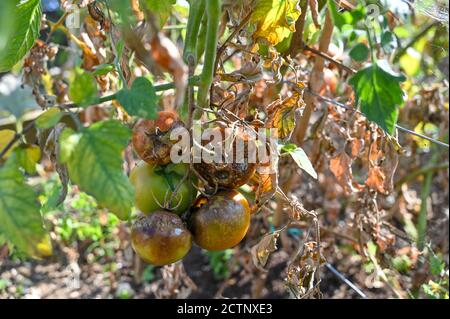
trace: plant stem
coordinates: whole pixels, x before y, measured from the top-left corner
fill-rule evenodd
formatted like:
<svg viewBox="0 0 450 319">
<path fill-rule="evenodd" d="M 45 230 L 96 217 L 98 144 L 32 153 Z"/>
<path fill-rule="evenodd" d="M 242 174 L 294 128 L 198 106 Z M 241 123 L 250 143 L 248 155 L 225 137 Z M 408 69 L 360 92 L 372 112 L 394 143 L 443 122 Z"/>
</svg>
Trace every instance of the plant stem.
<svg viewBox="0 0 450 319">
<path fill-rule="evenodd" d="M 189 15 L 188 20 L 186 35 L 185 44 L 183 55 L 185 61 L 187 64 L 191 55 L 194 59 L 194 63 L 196 64 L 198 60 L 197 53 L 197 41 L 199 34 L 199 30 L 202 19 L 205 13 L 205 0 L 196 0 L 194 1 L 190 1 Z"/>
<path fill-rule="evenodd" d="M 418 232 L 417 241 L 417 246 L 419 250 L 423 250 L 425 246 L 425 240 L 427 229 L 427 220 L 428 204 L 430 192 L 431 185 L 433 177 L 435 170 L 430 170 L 425 174 L 424 179 L 422 184 L 421 197 L 421 205 L 418 218 L 417 225 L 417 234 Z M 432 156 L 430 162 L 433 167 L 438 159 L 439 153 L 435 152 Z"/>
<path fill-rule="evenodd" d="M 206 41 L 207 27 L 207 16 L 203 15 L 199 31 L 197 42 L 196 54 L 197 62 L 198 63 L 203 55 L 203 54 L 205 50 Z"/>
<path fill-rule="evenodd" d="M 449 167 L 449 163 L 440 163 L 442 164 L 434 165 L 428 165 L 416 170 L 410 174 L 405 176 L 397 181 L 395 184 L 395 187 L 397 190 L 401 188 L 402 185 L 418 177 L 419 176 L 430 173 L 430 172 L 434 172 L 438 171 L 442 169 L 448 169 Z"/>
<path fill-rule="evenodd" d="M 210 89 L 213 79 L 217 47 L 219 26 L 221 10 L 221 0 L 208 0 L 206 4 L 207 25 L 207 29 L 204 64 L 200 78 L 200 82 L 198 94 L 198 105 L 202 108 L 206 108 L 208 105 L 209 95 Z"/>
</svg>

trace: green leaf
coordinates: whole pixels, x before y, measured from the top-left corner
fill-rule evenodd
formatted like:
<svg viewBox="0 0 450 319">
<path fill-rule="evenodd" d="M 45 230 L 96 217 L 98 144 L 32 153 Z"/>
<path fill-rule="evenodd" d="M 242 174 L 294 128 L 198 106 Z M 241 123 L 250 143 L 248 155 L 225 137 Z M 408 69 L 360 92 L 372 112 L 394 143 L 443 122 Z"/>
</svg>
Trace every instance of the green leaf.
<svg viewBox="0 0 450 319">
<path fill-rule="evenodd" d="M 13 31 L 13 25 L 14 17 L 13 15 L 16 2 L 15 0 L 2 0 L 0 3 L 0 53 L 4 49 L 7 42 Z"/>
<path fill-rule="evenodd" d="M 45 257 L 51 255 L 52 249 L 49 236 L 44 228 L 40 212 L 40 206 L 37 200 L 37 197 L 32 188 L 26 184 L 23 176 L 18 167 L 15 156 L 12 155 L 0 170 L 0 234 L 2 234 L 21 251 L 32 257 L 37 258 Z"/>
<path fill-rule="evenodd" d="M 20 166 L 23 167 L 28 174 L 35 174 L 36 172 L 36 165 L 39 161 L 41 157 L 41 151 L 38 145 L 26 145 L 22 146 L 15 149 L 17 160 Z"/>
<path fill-rule="evenodd" d="M 316 179 L 317 179 L 317 174 L 313 166 L 308 157 L 302 148 L 299 147 L 294 144 L 286 144 L 281 147 L 282 152 L 290 154 L 293 159 L 297 165 L 311 176 Z"/>
<path fill-rule="evenodd" d="M 361 110 L 369 120 L 376 123 L 389 134 L 392 134 L 398 118 L 398 107 L 403 104 L 403 92 L 399 84 L 407 79 L 404 76 L 396 73 L 391 69 L 385 60 L 380 60 L 375 63 L 357 72 L 349 81 L 353 87 L 356 95 L 356 101 L 361 105 Z"/>
<path fill-rule="evenodd" d="M 368 59 L 370 51 L 368 47 L 364 44 L 362 43 L 358 43 L 349 53 L 350 57 L 354 60 L 360 62 L 366 61 Z"/>
<path fill-rule="evenodd" d="M 381 45 L 385 53 L 389 54 L 393 52 L 397 47 L 397 42 L 395 38 L 395 37 L 391 31 L 386 31 L 382 34 L 381 41 Z"/>
<path fill-rule="evenodd" d="M 172 7 L 176 2 L 176 0 L 141 0 L 141 4 L 142 2 L 146 7 L 149 10 L 154 14 L 159 25 L 162 28 L 166 22 L 168 18 L 169 18 L 172 11 Z"/>
<path fill-rule="evenodd" d="M 115 69 L 115 66 L 110 64 L 101 64 L 94 67 L 94 71 L 92 73 L 93 75 L 98 76 L 102 76 L 107 74 Z"/>
<path fill-rule="evenodd" d="M 39 116 L 35 121 L 36 127 L 42 129 L 47 129 L 52 127 L 57 124 L 60 120 L 62 118 L 63 114 L 60 109 L 56 108 L 50 108 Z"/>
<path fill-rule="evenodd" d="M 127 112 L 128 114 L 144 118 L 152 119 L 156 118 L 157 104 L 158 98 L 154 87 L 150 81 L 144 77 L 136 78 L 132 85 L 131 89 L 124 89 L 120 90 L 117 94 L 117 99 Z"/>
<path fill-rule="evenodd" d="M 15 6 L 14 10 L 11 14 L 14 18 L 13 23 L 13 27 L 9 34 L 8 39 L 2 51 L 0 51 L 0 72 L 5 72 L 10 70 L 16 63 L 22 59 L 31 48 L 38 37 L 40 32 L 40 27 L 42 12 L 40 4 L 40 0 L 26 0 Z"/>
<path fill-rule="evenodd" d="M 429 256 L 430 272 L 435 276 L 439 276 L 445 269 L 445 263 L 442 258 L 441 256 L 437 255 L 433 252 L 431 252 Z"/>
<path fill-rule="evenodd" d="M 71 181 L 79 186 L 81 190 L 94 197 L 100 205 L 107 208 L 121 219 L 126 220 L 129 216 L 133 204 L 134 194 L 134 189 L 123 171 L 121 154 L 128 142 L 131 134 L 130 130 L 119 122 L 114 120 L 109 120 L 98 122 L 78 133 L 72 133 L 73 131 L 65 129 L 60 137 L 61 145 L 67 144 L 71 145 L 64 152 L 63 160 L 66 160 Z"/>
<path fill-rule="evenodd" d="M 67 163 L 67 162 L 70 158 L 75 150 L 83 134 L 76 132 L 70 128 L 66 128 L 61 132 L 60 141 L 61 141 L 60 146 L 60 150 L 59 161 L 62 163 Z"/>
<path fill-rule="evenodd" d="M 84 107 L 88 106 L 94 102 L 97 98 L 98 91 L 97 87 L 97 83 L 94 76 L 90 73 L 84 71 L 84 70 L 77 68 L 74 75 L 71 80 L 69 88 L 69 98 L 75 103 L 79 106 Z"/>
<path fill-rule="evenodd" d="M 357 23 L 365 17 L 365 10 L 363 6 L 359 5 L 351 11 L 347 11 L 340 13 L 336 4 L 333 0 L 328 0 L 328 6 L 334 23 L 337 28 L 341 31 L 344 25 L 349 25 L 356 26 Z"/>
</svg>

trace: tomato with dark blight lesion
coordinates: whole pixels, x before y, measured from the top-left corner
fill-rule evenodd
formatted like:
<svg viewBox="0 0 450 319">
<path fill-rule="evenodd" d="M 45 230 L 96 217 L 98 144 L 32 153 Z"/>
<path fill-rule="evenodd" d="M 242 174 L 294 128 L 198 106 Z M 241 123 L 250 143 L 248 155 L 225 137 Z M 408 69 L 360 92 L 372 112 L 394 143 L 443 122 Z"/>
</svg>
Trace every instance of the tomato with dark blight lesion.
<svg viewBox="0 0 450 319">
<path fill-rule="evenodd" d="M 161 210 L 147 216 L 141 216 L 133 223 L 131 231 L 131 238 L 132 246 L 136 253 L 146 262 L 156 266 L 171 264 L 183 258 L 189 251 L 192 245 L 192 236 L 188 229 L 187 229 L 178 215 L 165 211 Z"/>
<path fill-rule="evenodd" d="M 194 242 L 202 248 L 209 250 L 224 250 L 236 246 L 245 236 L 250 225 L 250 208 L 245 196 L 234 190 L 223 190 L 208 198 L 202 195 L 195 201 L 188 223 L 190 229 L 194 237 Z"/>
<path fill-rule="evenodd" d="M 150 164 L 161 165 L 166 165 L 172 162 L 170 156 L 172 146 L 178 142 L 178 140 L 171 140 L 171 134 L 175 129 L 184 127 L 183 123 L 176 112 L 172 111 L 160 111 L 156 120 L 140 119 L 135 125 L 133 129 L 132 142 L 134 148 L 139 157 L 146 162 Z"/>
<path fill-rule="evenodd" d="M 218 136 L 221 136 L 222 140 L 216 145 L 217 141 L 203 141 L 203 145 L 210 145 L 221 149 L 223 155 L 220 162 L 217 161 L 207 162 L 203 160 L 201 163 L 195 163 L 194 168 L 207 183 L 210 188 L 215 189 L 235 189 L 247 183 L 254 174 L 258 165 L 250 160 L 249 153 L 256 151 L 256 145 L 254 139 L 247 130 L 240 128 L 233 132 L 229 127 L 227 131 L 223 126 L 219 128 L 213 128 Z"/>
</svg>

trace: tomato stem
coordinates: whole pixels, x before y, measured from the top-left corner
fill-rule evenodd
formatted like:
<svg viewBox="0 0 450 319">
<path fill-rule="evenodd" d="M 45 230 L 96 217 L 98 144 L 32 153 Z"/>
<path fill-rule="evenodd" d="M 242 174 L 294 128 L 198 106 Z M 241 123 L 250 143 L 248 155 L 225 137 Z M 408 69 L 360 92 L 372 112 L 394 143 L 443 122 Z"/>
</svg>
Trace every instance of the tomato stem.
<svg viewBox="0 0 450 319">
<path fill-rule="evenodd" d="M 208 0 L 206 4 L 207 28 L 204 63 L 202 72 L 200 76 L 200 82 L 198 94 L 198 105 L 202 108 L 206 108 L 208 105 L 210 87 L 213 80 L 215 62 L 217 47 L 219 26 L 221 10 L 221 0 Z"/>
<path fill-rule="evenodd" d="M 197 53 L 197 41 L 199 34 L 199 30 L 201 22 L 205 12 L 205 0 L 194 0 L 190 1 L 190 5 L 188 21 L 186 33 L 185 45 L 184 49 L 183 58 L 187 64 L 189 56 L 193 56 L 195 64 L 196 64 L 198 60 Z"/>
</svg>

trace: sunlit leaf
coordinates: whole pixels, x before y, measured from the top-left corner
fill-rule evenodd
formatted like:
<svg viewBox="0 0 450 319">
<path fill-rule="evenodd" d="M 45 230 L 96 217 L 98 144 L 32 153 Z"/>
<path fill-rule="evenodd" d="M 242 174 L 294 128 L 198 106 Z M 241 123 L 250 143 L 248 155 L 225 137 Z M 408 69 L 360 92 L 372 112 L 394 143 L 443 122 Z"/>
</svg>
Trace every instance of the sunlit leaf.
<svg viewBox="0 0 450 319">
<path fill-rule="evenodd" d="M 253 262 L 258 269 L 265 270 L 263 268 L 266 264 L 271 253 L 277 249 L 277 240 L 281 232 L 277 231 L 263 237 L 256 245 L 251 248 L 252 258 Z"/>
<path fill-rule="evenodd" d="M 15 10 L 16 0 L 4 0 L 0 2 L 0 52 L 3 50 L 7 42 L 13 31 L 13 22 L 12 24 L 14 18 L 12 14 Z"/>
<path fill-rule="evenodd" d="M 97 83 L 94 77 L 91 73 L 86 72 L 81 69 L 76 69 L 74 74 L 70 82 L 69 91 L 69 97 L 73 102 L 82 107 L 85 107 L 89 105 L 94 102 L 97 97 L 98 92 Z"/>
<path fill-rule="evenodd" d="M 63 112 L 59 111 L 61 110 L 57 108 L 50 108 L 39 116 L 35 121 L 36 127 L 42 129 L 47 129 L 52 127 L 58 123 L 62 117 L 63 116 Z"/>
<path fill-rule="evenodd" d="M 294 144 L 286 144 L 288 145 L 283 145 L 281 149 L 283 151 L 282 152 L 290 154 L 293 159 L 297 165 L 311 176 L 316 179 L 317 179 L 317 174 L 313 166 L 308 157 L 304 151 L 301 147 L 298 147 Z"/>
<path fill-rule="evenodd" d="M 93 69 L 93 70 L 92 74 L 96 76 L 102 76 L 107 74 L 115 69 L 114 65 L 108 64 L 102 64 L 100 65 L 96 65 Z"/>
<path fill-rule="evenodd" d="M 422 56 L 418 51 L 412 48 L 408 48 L 408 49 L 405 54 L 400 57 L 399 61 L 400 65 L 404 71 L 409 77 L 413 77 L 417 75 L 420 71 L 421 66 Z"/>
<path fill-rule="evenodd" d="M 397 121 L 399 111 L 398 108 L 404 102 L 403 98 L 404 94 L 400 86 L 400 82 L 404 82 L 406 78 L 402 75 L 396 74 L 385 61 L 381 60 L 357 72 L 349 81 L 353 87 L 356 95 L 357 100 L 361 106 L 361 110 L 368 119 L 376 123 L 389 134 L 392 134 Z"/>
<path fill-rule="evenodd" d="M 67 160 L 67 165 L 71 181 L 79 186 L 81 190 L 92 196 L 97 200 L 99 204 L 107 208 L 121 219 L 126 220 L 131 212 L 134 196 L 134 189 L 123 171 L 121 153 L 128 142 L 131 134 L 130 130 L 119 122 L 114 120 L 109 120 L 96 123 L 78 133 L 74 133 L 69 129 L 65 129 L 60 138 L 62 145 L 68 144 L 70 145 L 61 155 L 63 160 Z"/>
<path fill-rule="evenodd" d="M 0 72 L 5 72 L 10 70 L 16 63 L 20 61 L 31 48 L 38 37 L 40 32 L 40 27 L 42 12 L 40 2 L 40 0 L 28 0 L 24 1 L 15 1 L 16 5 L 13 11 L 9 13 L 13 18 L 13 27 L 8 33 L 8 39 L 4 45 L 4 47 L 0 52 Z"/>
<path fill-rule="evenodd" d="M 140 78 L 135 79 L 132 85 L 131 89 L 123 89 L 117 93 L 117 99 L 129 115 L 137 116 L 143 118 L 152 119 L 156 118 L 158 97 L 157 97 L 155 89 L 151 82 L 147 79 L 143 77 L 138 77 Z"/>
<path fill-rule="evenodd" d="M 21 251 L 32 257 L 39 258 L 48 256 L 52 254 L 52 249 L 50 239 L 48 234 L 44 228 L 40 212 L 40 206 L 37 200 L 37 197 L 32 188 L 26 184 L 23 176 L 19 169 L 15 156 L 13 155 L 8 160 L 0 169 L 0 234 L 4 235 L 6 239 L 12 243 Z"/>
<path fill-rule="evenodd" d="M 284 139 L 289 139 L 295 127 L 298 113 L 300 109 L 304 107 L 304 103 L 301 94 L 296 91 L 291 95 L 293 96 L 288 97 L 281 101 L 276 101 L 267 107 L 268 113 L 268 127 L 278 129 L 278 134 L 279 138 Z"/>
<path fill-rule="evenodd" d="M 16 148 L 16 154 L 17 160 L 20 166 L 23 167 L 28 174 L 32 174 L 36 173 L 36 165 L 40 159 L 41 157 L 41 151 L 38 145 L 25 145 L 20 147 Z"/>
<path fill-rule="evenodd" d="M 256 5 L 251 17 L 251 22 L 256 23 L 256 30 L 252 36 L 256 39 L 263 39 L 272 45 L 276 45 L 289 36 L 293 32 L 295 32 L 295 21 L 299 18 L 301 11 L 297 0 L 259 0 Z"/>
<path fill-rule="evenodd" d="M 15 131 L 7 129 L 3 129 L 5 130 L 0 130 L 0 152 L 12 141 L 16 133 Z M 15 143 L 6 153 L 3 157 L 3 158 L 7 158 L 11 153 L 15 146 L 17 146 L 17 143 Z"/>
</svg>

